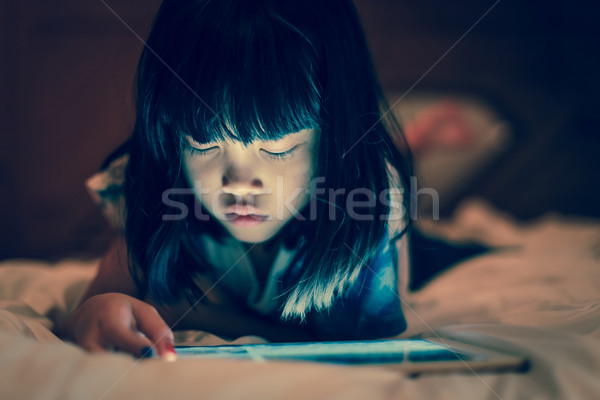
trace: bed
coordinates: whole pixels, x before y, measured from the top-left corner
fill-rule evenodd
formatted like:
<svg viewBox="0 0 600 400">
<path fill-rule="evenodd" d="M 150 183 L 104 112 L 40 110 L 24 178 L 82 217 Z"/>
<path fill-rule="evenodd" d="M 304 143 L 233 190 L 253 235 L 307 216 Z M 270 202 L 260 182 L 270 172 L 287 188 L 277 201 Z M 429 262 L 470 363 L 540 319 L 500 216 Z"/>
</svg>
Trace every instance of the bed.
<svg viewBox="0 0 600 400">
<path fill-rule="evenodd" d="M 419 220 L 422 229 L 433 235 L 459 241 L 480 240 L 496 248 L 492 252 L 462 261 L 404 300 L 408 329 L 401 337 L 409 337 L 434 330 L 442 337 L 454 332 L 476 333 L 499 349 L 529 357 L 531 364 L 527 372 L 469 374 L 463 373 L 424 375 L 416 378 L 378 367 L 349 367 L 309 363 L 182 359 L 172 363 L 151 359 L 141 361 L 123 354 L 88 354 L 71 344 L 63 342 L 51 333 L 54 321 L 72 309 L 94 275 L 99 260 L 64 259 L 54 263 L 20 259 L 6 260 L 0 263 L 0 398 L 5 399 L 118 399 L 143 398 L 272 399 L 432 399 L 445 398 L 468 399 L 600 399 L 600 221 L 551 214 L 527 223 L 517 221 L 477 199 L 462 201 L 450 219 L 440 221 Z M 185 331 L 176 333 L 176 344 L 219 344 L 222 340 L 205 332 Z M 258 338 L 241 338 L 240 341 L 252 341 Z"/>
</svg>

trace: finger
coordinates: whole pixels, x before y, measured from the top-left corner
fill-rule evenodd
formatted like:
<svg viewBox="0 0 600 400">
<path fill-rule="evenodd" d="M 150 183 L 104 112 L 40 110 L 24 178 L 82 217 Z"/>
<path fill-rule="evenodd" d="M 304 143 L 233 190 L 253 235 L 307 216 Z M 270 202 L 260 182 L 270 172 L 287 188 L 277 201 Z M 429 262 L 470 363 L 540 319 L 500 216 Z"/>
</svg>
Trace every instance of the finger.
<svg viewBox="0 0 600 400">
<path fill-rule="evenodd" d="M 161 358 L 171 361 L 176 360 L 176 353 L 173 346 L 174 340 L 173 333 L 154 307 L 145 303 L 142 303 L 133 305 L 133 313 L 137 325 L 137 329 L 146 336 L 153 343 L 156 350 Z"/>
<path fill-rule="evenodd" d="M 91 353 L 101 353 L 106 352 L 106 347 L 102 345 L 102 344 L 99 340 L 91 338 L 89 338 L 79 343 L 80 346 L 85 350 Z"/>
<path fill-rule="evenodd" d="M 106 348 L 98 344 L 92 343 L 86 345 L 82 344 L 81 347 L 85 350 L 90 353 L 103 353 L 107 352 Z"/>
<path fill-rule="evenodd" d="M 128 353 L 137 357 L 150 357 L 153 353 L 151 341 L 149 339 L 126 326 L 118 324 L 113 324 L 105 328 L 102 333 L 106 342 L 117 348 L 121 351 Z"/>
</svg>

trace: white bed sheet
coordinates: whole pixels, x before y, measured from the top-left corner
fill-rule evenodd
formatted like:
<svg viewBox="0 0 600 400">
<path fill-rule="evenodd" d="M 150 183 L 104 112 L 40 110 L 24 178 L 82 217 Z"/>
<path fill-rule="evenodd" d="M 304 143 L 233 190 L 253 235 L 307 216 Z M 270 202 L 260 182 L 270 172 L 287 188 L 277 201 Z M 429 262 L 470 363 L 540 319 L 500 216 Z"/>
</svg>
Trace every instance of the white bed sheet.
<svg viewBox="0 0 600 400">
<path fill-rule="evenodd" d="M 497 348 L 525 355 L 533 362 L 528 373 L 447 374 L 410 378 L 385 369 L 369 367 L 344 367 L 307 363 L 255 363 L 247 361 L 184 359 L 171 364 L 156 359 L 140 361 L 122 354 L 91 355 L 70 344 L 62 342 L 51 333 L 52 321 L 72 308 L 94 274 L 98 261 L 64 260 L 55 264 L 22 260 L 7 260 L 0 264 L 0 399 L 110 399 L 151 398 L 262 399 L 448 399 L 600 399 L 600 222 L 549 215 L 533 223 L 519 224 L 478 201 L 464 202 L 451 221 L 434 225 L 421 221 L 424 228 L 438 235 L 458 239 L 478 238 L 503 249 L 493 253 L 466 260 L 405 300 L 408 329 L 404 337 L 436 329 L 442 338 L 449 330 L 481 334 Z M 219 338 L 199 332 L 183 332 L 176 335 L 179 341 L 219 342 Z"/>
</svg>

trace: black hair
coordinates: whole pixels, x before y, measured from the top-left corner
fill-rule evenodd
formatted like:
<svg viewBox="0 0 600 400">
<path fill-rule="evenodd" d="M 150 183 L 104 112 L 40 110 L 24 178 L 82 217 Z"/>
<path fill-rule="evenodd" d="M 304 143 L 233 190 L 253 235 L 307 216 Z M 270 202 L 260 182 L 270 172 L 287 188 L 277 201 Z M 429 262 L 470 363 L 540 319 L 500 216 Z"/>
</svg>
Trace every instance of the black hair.
<svg viewBox="0 0 600 400">
<path fill-rule="evenodd" d="M 256 139 L 275 140 L 288 133 L 318 127 L 321 132 L 315 162 L 315 176 L 325 177 L 324 190 L 345 188 L 345 194 L 337 198 L 345 204 L 345 196 L 355 188 L 365 188 L 376 194 L 393 187 L 404 188 L 406 208 L 410 158 L 398 124 L 387 110 L 357 13 L 351 0 L 164 0 L 160 8 L 140 60 L 137 73 L 136 122 L 130 142 L 130 155 L 125 184 L 126 206 L 126 236 L 130 258 L 130 269 L 141 294 L 160 304 L 177 302 L 184 294 L 193 301 L 200 293 L 192 278 L 197 273 L 207 272 L 189 246 L 190 236 L 208 232 L 217 239 L 228 234 L 216 221 L 199 221 L 192 215 L 180 221 L 164 221 L 162 217 L 169 212 L 161 198 L 166 189 L 190 187 L 183 172 L 182 155 L 187 134 L 202 144 L 227 138 L 248 143 Z M 388 226 L 389 204 L 377 202 L 370 210 L 371 221 L 356 220 L 344 214 L 333 220 L 327 217 L 333 204 L 325 198 L 317 198 L 317 218 L 292 219 L 281 232 L 288 246 L 300 245 L 292 263 L 304 255 L 303 271 L 296 284 L 285 296 L 282 318 L 303 317 L 311 310 L 324 311 L 357 277 L 364 263 L 373 257 Z M 193 207 L 198 202 L 188 196 L 180 199 Z"/>
</svg>

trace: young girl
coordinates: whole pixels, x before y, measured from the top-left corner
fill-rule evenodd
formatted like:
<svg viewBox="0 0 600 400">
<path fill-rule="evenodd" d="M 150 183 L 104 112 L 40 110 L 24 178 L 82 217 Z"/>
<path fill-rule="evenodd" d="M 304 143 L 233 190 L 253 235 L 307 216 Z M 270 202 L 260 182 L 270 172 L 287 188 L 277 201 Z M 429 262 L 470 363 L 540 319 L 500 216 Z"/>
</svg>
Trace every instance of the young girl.
<svg viewBox="0 0 600 400">
<path fill-rule="evenodd" d="M 174 353 L 172 329 L 201 329 L 229 338 L 255 334 L 272 341 L 347 339 L 391 337 L 406 329 L 399 295 L 407 284 L 407 190 L 411 164 L 403 141 L 389 135 L 400 132 L 381 94 L 362 29 L 351 0 L 163 0 L 139 63 L 137 79 L 137 119 L 131 138 L 109 158 L 99 179 L 111 179 L 100 195 L 114 206 L 124 195 L 124 234 L 102 260 L 98 274 L 79 305 L 63 327 L 62 335 L 91 351 L 117 348 L 138 356 L 155 351 L 164 356 Z"/>
</svg>

